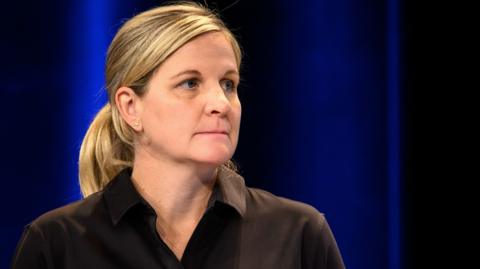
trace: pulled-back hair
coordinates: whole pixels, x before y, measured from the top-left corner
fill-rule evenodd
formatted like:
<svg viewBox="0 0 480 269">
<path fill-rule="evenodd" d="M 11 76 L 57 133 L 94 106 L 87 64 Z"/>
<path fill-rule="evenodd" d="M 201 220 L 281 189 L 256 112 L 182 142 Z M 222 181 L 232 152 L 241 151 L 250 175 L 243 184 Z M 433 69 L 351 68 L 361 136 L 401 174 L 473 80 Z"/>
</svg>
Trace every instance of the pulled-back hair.
<svg viewBox="0 0 480 269">
<path fill-rule="evenodd" d="M 205 33 L 213 31 L 221 31 L 231 43 L 236 59 L 238 68 L 240 68 L 241 58 L 241 50 L 234 36 L 214 12 L 199 4 L 191 2 L 183 2 L 154 8 L 139 14 L 124 23 L 117 33 L 109 46 L 106 63 L 106 89 L 108 93 L 108 102 L 96 115 L 85 136 L 81 146 L 79 158 L 79 178 L 81 190 L 84 197 L 100 190 L 118 173 L 126 167 L 132 167 L 135 158 L 133 144 L 134 131 L 121 117 L 115 102 L 115 95 L 118 89 L 125 86 L 130 88 L 139 96 L 144 95 L 147 90 L 146 86 L 155 70 L 174 52 L 193 38 Z M 233 163 L 229 161 L 222 165 L 233 169 Z"/>
</svg>

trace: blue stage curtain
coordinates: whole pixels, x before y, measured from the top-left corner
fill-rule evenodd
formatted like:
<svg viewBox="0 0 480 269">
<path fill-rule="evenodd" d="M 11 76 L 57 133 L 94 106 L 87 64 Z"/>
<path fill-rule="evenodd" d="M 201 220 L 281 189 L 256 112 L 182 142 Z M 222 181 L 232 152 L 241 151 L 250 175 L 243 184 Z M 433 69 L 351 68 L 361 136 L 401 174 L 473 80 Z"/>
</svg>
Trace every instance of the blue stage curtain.
<svg viewBox="0 0 480 269">
<path fill-rule="evenodd" d="M 398 0 L 374 1 L 274 0 L 268 1 L 240 1 L 229 8 L 230 2 L 206 1 L 220 10 L 225 20 L 237 35 L 245 51 L 242 73 L 241 97 L 243 108 L 242 125 L 239 147 L 235 156 L 249 186 L 263 188 L 275 194 L 311 204 L 325 214 L 330 223 L 348 268 L 367 269 L 402 269 L 402 204 L 403 160 L 402 111 L 401 13 Z M 0 230 L 0 268 L 6 268 L 24 226 L 43 212 L 81 198 L 77 178 L 77 157 L 83 136 L 95 114 L 107 102 L 104 90 L 104 64 L 107 47 L 122 21 L 145 9 L 158 5 L 160 1 L 123 1 L 103 0 L 57 1 L 37 3 L 7 3 L 2 20 L 5 30 L 0 47 L 6 62 L 2 67 L 2 115 L 7 115 L 2 124 L 1 138 L 5 151 L 1 161 L 5 194 L 0 199 L 3 215 Z"/>
</svg>

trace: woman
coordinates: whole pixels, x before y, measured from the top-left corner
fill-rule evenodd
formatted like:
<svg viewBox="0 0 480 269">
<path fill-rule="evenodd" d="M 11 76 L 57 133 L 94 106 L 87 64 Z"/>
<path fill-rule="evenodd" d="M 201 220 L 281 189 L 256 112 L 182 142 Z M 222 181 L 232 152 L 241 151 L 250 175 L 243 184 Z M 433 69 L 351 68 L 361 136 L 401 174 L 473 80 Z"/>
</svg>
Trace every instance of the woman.
<svg viewBox="0 0 480 269">
<path fill-rule="evenodd" d="M 106 66 L 106 77 L 109 102 L 98 114 L 92 123 L 82 143 L 79 163 L 80 183 L 84 199 L 42 215 L 26 227 L 13 260 L 12 268 L 248 268 L 345 268 L 330 229 L 323 215 L 308 205 L 275 196 L 265 191 L 246 187 L 243 178 L 236 173 L 230 161 L 237 145 L 240 123 L 241 107 L 236 90 L 240 79 L 241 50 L 235 38 L 218 17 L 202 6 L 191 3 L 159 7 L 137 15 L 122 26 L 109 47 Z"/>
</svg>

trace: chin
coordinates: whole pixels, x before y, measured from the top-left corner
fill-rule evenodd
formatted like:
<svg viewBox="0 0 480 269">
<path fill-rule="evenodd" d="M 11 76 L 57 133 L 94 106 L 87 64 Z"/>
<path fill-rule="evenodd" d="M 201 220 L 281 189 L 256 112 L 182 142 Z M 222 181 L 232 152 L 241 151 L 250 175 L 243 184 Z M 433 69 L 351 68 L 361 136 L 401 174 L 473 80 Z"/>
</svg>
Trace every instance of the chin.
<svg viewBox="0 0 480 269">
<path fill-rule="evenodd" d="M 233 150 L 226 149 L 218 150 L 209 149 L 202 152 L 199 152 L 193 159 L 197 162 L 213 166 L 220 166 L 229 160 L 230 160 L 233 155 Z"/>
</svg>

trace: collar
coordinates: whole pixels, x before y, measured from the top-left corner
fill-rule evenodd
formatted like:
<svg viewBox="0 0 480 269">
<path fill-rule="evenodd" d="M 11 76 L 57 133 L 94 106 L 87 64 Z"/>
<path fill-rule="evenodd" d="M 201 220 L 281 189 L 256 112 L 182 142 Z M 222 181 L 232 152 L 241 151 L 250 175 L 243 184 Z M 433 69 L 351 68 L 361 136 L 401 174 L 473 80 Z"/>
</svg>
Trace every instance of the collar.
<svg viewBox="0 0 480 269">
<path fill-rule="evenodd" d="M 116 226 L 126 213 L 136 205 L 141 204 L 151 208 L 138 192 L 135 188 L 131 180 L 132 168 L 125 168 L 111 180 L 104 189 L 104 196 L 109 214 L 114 225 Z M 218 202 L 225 204 L 236 210 L 239 215 L 243 217 L 246 211 L 246 189 L 245 182 L 242 176 L 227 168 L 221 167 L 218 172 L 216 184 L 209 202 L 209 207 L 214 205 Z"/>
</svg>

